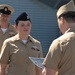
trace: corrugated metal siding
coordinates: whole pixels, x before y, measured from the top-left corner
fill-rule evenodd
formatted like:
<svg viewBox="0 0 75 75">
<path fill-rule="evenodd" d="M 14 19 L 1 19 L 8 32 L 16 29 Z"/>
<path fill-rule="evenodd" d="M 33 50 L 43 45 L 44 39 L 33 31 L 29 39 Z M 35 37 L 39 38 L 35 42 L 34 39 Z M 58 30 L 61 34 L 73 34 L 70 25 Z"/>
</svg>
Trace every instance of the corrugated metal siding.
<svg viewBox="0 0 75 75">
<path fill-rule="evenodd" d="M 59 30 L 57 25 L 56 16 L 56 10 L 52 9 L 51 8 L 46 6 L 43 4 L 42 4 L 39 2 L 32 0 L 1 0 L 0 3 L 1 4 L 8 4 L 14 7 L 15 11 L 13 15 L 12 16 L 11 21 L 10 19 L 11 23 L 15 24 L 13 23 L 15 23 L 15 19 L 18 15 L 24 11 L 26 11 L 29 15 L 31 17 L 32 25 L 32 29 L 31 34 L 32 36 L 40 41 L 42 45 L 43 49 L 44 56 L 45 56 L 49 48 L 49 47 L 53 40 L 59 36 Z"/>
</svg>

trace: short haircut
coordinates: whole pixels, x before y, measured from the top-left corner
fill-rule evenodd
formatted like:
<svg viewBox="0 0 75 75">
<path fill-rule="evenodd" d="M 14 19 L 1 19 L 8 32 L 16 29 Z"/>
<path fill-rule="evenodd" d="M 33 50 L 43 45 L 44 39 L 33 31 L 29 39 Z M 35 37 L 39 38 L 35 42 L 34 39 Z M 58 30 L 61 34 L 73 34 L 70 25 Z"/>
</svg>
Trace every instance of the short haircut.
<svg viewBox="0 0 75 75">
<path fill-rule="evenodd" d="M 75 22 L 75 12 L 73 11 L 70 11 L 66 12 L 62 14 L 58 17 L 58 19 L 62 17 L 68 22 L 70 23 L 71 22 Z"/>
</svg>

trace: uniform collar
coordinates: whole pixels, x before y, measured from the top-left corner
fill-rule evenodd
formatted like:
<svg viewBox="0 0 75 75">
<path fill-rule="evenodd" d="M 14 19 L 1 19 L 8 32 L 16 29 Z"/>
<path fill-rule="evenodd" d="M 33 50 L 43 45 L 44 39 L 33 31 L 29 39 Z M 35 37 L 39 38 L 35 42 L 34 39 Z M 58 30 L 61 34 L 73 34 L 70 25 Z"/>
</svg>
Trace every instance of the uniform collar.
<svg viewBox="0 0 75 75">
<path fill-rule="evenodd" d="M 34 38 L 30 35 L 29 34 L 28 41 L 30 41 L 34 43 L 35 39 L 34 41 Z"/>
<path fill-rule="evenodd" d="M 69 28 L 65 33 L 71 32 L 75 32 L 75 26 L 73 26 Z"/>
<path fill-rule="evenodd" d="M 34 41 L 33 37 L 29 35 L 28 37 L 28 41 L 30 41 L 34 43 L 35 39 Z M 18 33 L 17 35 L 14 36 L 16 37 L 12 40 L 20 40 L 19 35 Z"/>
<path fill-rule="evenodd" d="M 11 31 L 13 29 L 11 25 L 10 24 L 9 22 L 7 30 L 5 33 L 9 30 Z M 1 25 L 0 28 L 1 32 L 2 30 L 1 29 Z"/>
<path fill-rule="evenodd" d="M 8 27 L 7 29 L 12 30 L 12 26 L 9 22 Z M 1 25 L 0 27 L 1 29 Z"/>
<path fill-rule="evenodd" d="M 10 30 L 13 30 L 13 26 L 10 24 L 9 23 L 8 30 L 12 31 Z"/>
</svg>

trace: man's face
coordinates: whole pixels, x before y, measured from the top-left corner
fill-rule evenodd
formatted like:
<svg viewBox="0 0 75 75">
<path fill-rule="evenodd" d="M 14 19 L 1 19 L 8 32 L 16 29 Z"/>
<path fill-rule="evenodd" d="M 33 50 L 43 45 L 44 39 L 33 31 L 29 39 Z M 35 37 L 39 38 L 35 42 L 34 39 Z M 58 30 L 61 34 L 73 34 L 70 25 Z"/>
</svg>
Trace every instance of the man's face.
<svg viewBox="0 0 75 75">
<path fill-rule="evenodd" d="M 58 24 L 59 28 L 63 35 L 64 33 L 65 27 L 64 22 L 62 18 L 58 19 Z"/>
<path fill-rule="evenodd" d="M 29 35 L 29 34 L 31 30 L 31 22 L 29 21 L 19 21 L 17 28 L 17 32 L 18 30 L 19 34 L 28 35 Z"/>
<path fill-rule="evenodd" d="M 62 33 L 63 34 L 67 31 L 69 27 L 69 23 L 62 17 L 59 19 L 58 20 L 58 24 L 59 28 Z"/>
<path fill-rule="evenodd" d="M 1 22 L 5 23 L 9 23 L 10 17 L 10 15 L 5 14 L 1 14 L 0 17 Z"/>
</svg>

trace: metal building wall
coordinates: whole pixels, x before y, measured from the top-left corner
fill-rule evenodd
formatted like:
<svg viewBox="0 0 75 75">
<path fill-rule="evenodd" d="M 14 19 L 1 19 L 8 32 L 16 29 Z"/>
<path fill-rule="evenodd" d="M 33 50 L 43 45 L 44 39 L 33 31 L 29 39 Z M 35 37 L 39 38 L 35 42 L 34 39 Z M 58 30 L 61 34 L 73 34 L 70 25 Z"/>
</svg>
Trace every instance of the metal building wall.
<svg viewBox="0 0 75 75">
<path fill-rule="evenodd" d="M 31 35 L 35 38 L 41 42 L 43 49 L 44 56 L 45 56 L 48 50 L 50 45 L 54 39 L 56 39 L 59 35 L 59 30 L 57 25 L 56 14 L 56 10 L 53 9 L 47 6 L 46 6 L 38 1 L 32 0 L 0 0 L 0 4 L 8 4 L 14 7 L 15 11 L 11 18 L 10 22 L 11 20 L 11 23 L 15 24 L 13 23 L 15 23 L 15 19 L 20 13 L 24 12 L 24 11 L 28 13 L 31 19 L 32 23 L 32 28 Z"/>
</svg>

